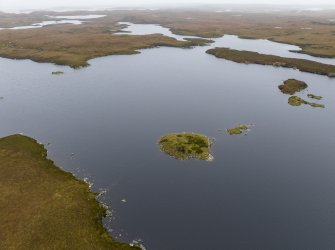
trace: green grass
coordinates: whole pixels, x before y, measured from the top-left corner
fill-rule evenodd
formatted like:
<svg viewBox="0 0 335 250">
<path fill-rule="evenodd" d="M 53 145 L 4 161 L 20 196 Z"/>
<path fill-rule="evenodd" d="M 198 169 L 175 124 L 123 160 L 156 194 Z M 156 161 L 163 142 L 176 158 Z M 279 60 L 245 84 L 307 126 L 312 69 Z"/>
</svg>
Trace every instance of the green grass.
<svg viewBox="0 0 335 250">
<path fill-rule="evenodd" d="M 226 129 L 226 132 L 230 135 L 238 135 L 244 133 L 242 134 L 246 134 L 249 131 L 251 126 L 247 124 L 239 124 L 239 125 L 233 128 Z"/>
<path fill-rule="evenodd" d="M 96 194 L 91 192 L 85 182 L 78 180 L 70 173 L 66 172 L 55 166 L 53 162 L 47 159 L 47 153 L 43 146 L 32 139 L 21 135 L 14 135 L 0 139 L 0 249 L 7 249 L 24 250 L 28 249 L 39 250 L 45 250 L 52 249 L 56 250 L 69 249 L 73 250 L 116 249 L 128 250 L 140 248 L 130 246 L 125 243 L 114 242 L 103 226 L 101 220 L 106 211 L 96 200 Z"/>
<path fill-rule="evenodd" d="M 186 160 L 194 158 L 200 160 L 210 160 L 211 158 L 210 151 L 211 143 L 210 139 L 206 136 L 201 134 L 189 133 L 170 133 L 172 134 L 167 134 L 161 137 L 159 141 L 160 149 L 165 153 L 177 159 L 182 160 Z"/>
<path fill-rule="evenodd" d="M 278 67 L 292 68 L 297 69 L 303 72 L 307 72 L 317 74 L 331 76 L 335 71 L 335 66 L 307 60 L 304 59 L 288 58 L 276 56 L 257 53 L 258 52 L 246 51 L 242 51 L 225 48 L 215 48 L 207 51 L 208 54 L 211 54 L 219 58 L 222 58 L 239 63 L 254 64 L 266 65 L 270 65 Z"/>
<path fill-rule="evenodd" d="M 287 94 L 293 95 L 294 94 L 297 92 L 299 92 L 302 90 L 306 89 L 308 86 L 305 82 L 294 79 L 289 79 L 285 81 L 284 80 L 283 84 L 278 86 L 282 93 Z"/>
<path fill-rule="evenodd" d="M 290 98 L 289 96 L 288 103 L 292 106 L 301 106 L 302 104 L 311 105 L 309 106 L 313 107 L 325 108 L 326 107 L 322 104 L 308 102 L 301 98 L 297 96 L 291 96 Z"/>
</svg>

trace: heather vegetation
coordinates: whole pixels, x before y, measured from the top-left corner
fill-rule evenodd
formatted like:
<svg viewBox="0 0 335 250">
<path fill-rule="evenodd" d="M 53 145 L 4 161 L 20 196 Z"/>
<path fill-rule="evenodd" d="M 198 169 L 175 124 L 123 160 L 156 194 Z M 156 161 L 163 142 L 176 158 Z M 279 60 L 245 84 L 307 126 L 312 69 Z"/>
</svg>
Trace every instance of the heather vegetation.
<svg viewBox="0 0 335 250">
<path fill-rule="evenodd" d="M 106 210 L 96 199 L 96 194 L 90 191 L 88 184 L 75 178 L 71 173 L 66 172 L 55 166 L 53 162 L 47 158 L 47 153 L 44 147 L 31 138 L 20 135 L 13 135 L 0 139 L 0 242 L 0 249 L 38 249 L 42 250 L 53 249 L 85 249 L 134 250 L 139 248 L 115 241 L 111 238 L 102 224 L 102 217 L 106 215 Z"/>
</svg>

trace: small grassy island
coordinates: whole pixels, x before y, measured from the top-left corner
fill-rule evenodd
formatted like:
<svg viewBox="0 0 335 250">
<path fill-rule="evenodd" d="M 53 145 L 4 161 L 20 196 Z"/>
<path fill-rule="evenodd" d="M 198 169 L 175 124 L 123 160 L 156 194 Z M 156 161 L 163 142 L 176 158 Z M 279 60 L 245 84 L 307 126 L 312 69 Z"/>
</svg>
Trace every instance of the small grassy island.
<svg viewBox="0 0 335 250">
<path fill-rule="evenodd" d="M 88 186 L 85 182 L 78 180 L 71 174 L 66 172 L 55 166 L 53 162 L 47 159 L 47 152 L 44 147 L 32 139 L 21 135 L 14 135 L 0 139 L 0 227 L 0 249 L 14 249 L 18 250 L 33 249 L 92 249 L 133 250 L 141 248 L 113 241 L 103 226 L 101 220 L 107 211 L 96 201 L 96 194 L 91 192 Z"/>
<path fill-rule="evenodd" d="M 209 137 L 201 134 L 189 133 L 172 133 L 164 135 L 160 138 L 159 143 L 161 151 L 177 159 L 182 160 L 188 160 L 194 158 L 194 159 L 210 161 L 212 158 L 210 151 L 212 143 Z"/>
<path fill-rule="evenodd" d="M 323 104 L 312 103 L 308 102 L 301 98 L 297 96 L 292 96 L 288 99 L 288 103 L 292 106 L 301 106 L 302 104 L 306 104 L 311 106 L 312 107 L 326 108 L 325 107 Z"/>
<path fill-rule="evenodd" d="M 214 41 L 209 39 L 197 38 L 184 38 L 184 40 L 191 42 L 190 45 L 197 46 L 206 46 L 212 43 L 214 43 Z"/>
<path fill-rule="evenodd" d="M 53 70 L 52 75 L 60 75 L 65 73 L 62 71 L 54 71 Z"/>
<path fill-rule="evenodd" d="M 250 129 L 251 125 L 245 124 L 240 124 L 236 127 L 227 129 L 226 132 L 230 135 L 238 135 L 244 133 L 242 134 L 246 134 L 249 130 L 250 132 Z"/>
<path fill-rule="evenodd" d="M 271 55 L 261 54 L 256 52 L 248 51 L 242 51 L 226 48 L 217 48 L 213 49 L 207 50 L 207 53 L 215 56 L 221 58 L 239 63 L 269 65 L 280 67 L 290 68 L 297 69 L 303 72 L 307 72 L 322 75 L 326 75 L 330 77 L 335 76 L 335 65 L 331 65 L 303 59 L 289 58 Z"/>
<path fill-rule="evenodd" d="M 294 79 L 289 79 L 285 81 L 284 80 L 283 84 L 278 86 L 278 87 L 282 93 L 287 94 L 293 95 L 294 94 L 297 92 L 299 92 L 302 90 L 306 89 L 308 86 L 305 82 Z"/>
<path fill-rule="evenodd" d="M 312 99 L 320 100 L 324 97 L 321 96 L 319 96 L 312 94 L 308 94 L 307 96 Z"/>
</svg>

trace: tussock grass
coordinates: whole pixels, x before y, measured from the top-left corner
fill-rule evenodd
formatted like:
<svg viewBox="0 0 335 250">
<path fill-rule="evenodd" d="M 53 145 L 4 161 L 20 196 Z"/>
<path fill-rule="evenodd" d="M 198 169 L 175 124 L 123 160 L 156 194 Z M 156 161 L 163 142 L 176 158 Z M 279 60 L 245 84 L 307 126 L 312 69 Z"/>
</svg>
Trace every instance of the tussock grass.
<svg viewBox="0 0 335 250">
<path fill-rule="evenodd" d="M 283 84 L 279 85 L 278 87 L 282 93 L 287 94 L 293 95 L 294 94 L 297 92 L 299 92 L 302 90 L 306 89 L 308 86 L 305 82 L 294 79 L 289 79 L 285 81 L 284 80 Z"/>
<path fill-rule="evenodd" d="M 211 158 L 210 151 L 211 144 L 210 140 L 207 136 L 199 134 L 191 133 L 173 133 L 164 135 L 160 138 L 159 143 L 161 150 L 167 154 L 177 159 L 182 160 L 186 160 L 194 158 L 200 160 L 208 160 Z"/>
<path fill-rule="evenodd" d="M 15 135 L 0 139 L 0 249 L 11 249 L 22 250 L 31 249 L 42 250 L 55 249 L 59 250 L 66 249 L 90 250 L 99 249 L 118 249 L 127 250 L 140 248 L 128 246 L 128 244 L 115 242 L 108 234 L 102 224 L 101 220 L 106 211 L 96 200 L 96 194 L 91 192 L 85 182 L 78 180 L 71 174 L 66 172 L 55 166 L 53 162 L 46 158 L 47 154 L 44 147 L 31 138 L 19 135 Z"/>
</svg>

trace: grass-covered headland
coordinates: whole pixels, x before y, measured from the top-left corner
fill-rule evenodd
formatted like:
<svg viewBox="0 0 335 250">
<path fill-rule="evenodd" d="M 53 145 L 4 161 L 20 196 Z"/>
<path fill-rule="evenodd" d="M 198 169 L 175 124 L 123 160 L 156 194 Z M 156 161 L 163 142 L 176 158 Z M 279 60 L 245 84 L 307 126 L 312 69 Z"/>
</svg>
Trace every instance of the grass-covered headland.
<svg viewBox="0 0 335 250">
<path fill-rule="evenodd" d="M 96 24 L 92 23 L 84 25 L 57 25 L 39 29 L 23 29 L 16 32 L 12 30 L 1 30 L 0 41 L 0 57 L 15 59 L 30 59 L 36 62 L 47 62 L 59 65 L 66 65 L 73 68 L 77 68 L 89 66 L 89 59 L 111 55 L 129 55 L 141 53 L 139 50 L 144 49 L 160 47 L 191 48 L 195 46 L 203 46 L 211 42 L 211 40 L 205 39 L 189 39 L 184 41 L 180 41 L 173 38 L 158 34 L 146 35 L 113 35 L 110 29 L 118 29 L 121 27 L 114 23 L 106 26 L 100 24 Z"/>
<path fill-rule="evenodd" d="M 125 243 L 115 242 L 108 234 L 102 224 L 101 220 L 106 211 L 96 200 L 96 194 L 91 192 L 88 186 L 85 182 L 78 180 L 70 173 L 66 172 L 55 166 L 53 162 L 47 158 L 47 153 L 44 147 L 31 138 L 20 135 L 13 135 L 0 139 L 0 249 L 13 249 L 17 250 L 36 249 L 55 249 L 60 250 L 64 249 L 79 250 L 110 249 L 114 250 L 118 249 L 127 250 L 140 248 L 131 246 Z"/>
<path fill-rule="evenodd" d="M 335 76 L 335 66 L 321 63 L 304 59 L 288 58 L 278 56 L 262 54 L 256 52 L 248 51 L 242 51 L 226 48 L 217 48 L 213 49 L 210 49 L 206 52 L 215 56 L 221 58 L 239 63 L 254 64 L 267 65 L 271 65 L 277 67 L 281 67 L 297 69 L 303 72 L 307 72 L 322 75 L 326 75 L 330 77 Z"/>
<path fill-rule="evenodd" d="M 160 149 L 165 153 L 177 159 L 182 160 L 186 160 L 194 158 L 200 160 L 211 160 L 212 157 L 210 153 L 211 144 L 211 140 L 206 136 L 201 134 L 189 133 L 170 133 L 172 134 L 167 134 L 161 137 L 159 141 Z"/>
</svg>

